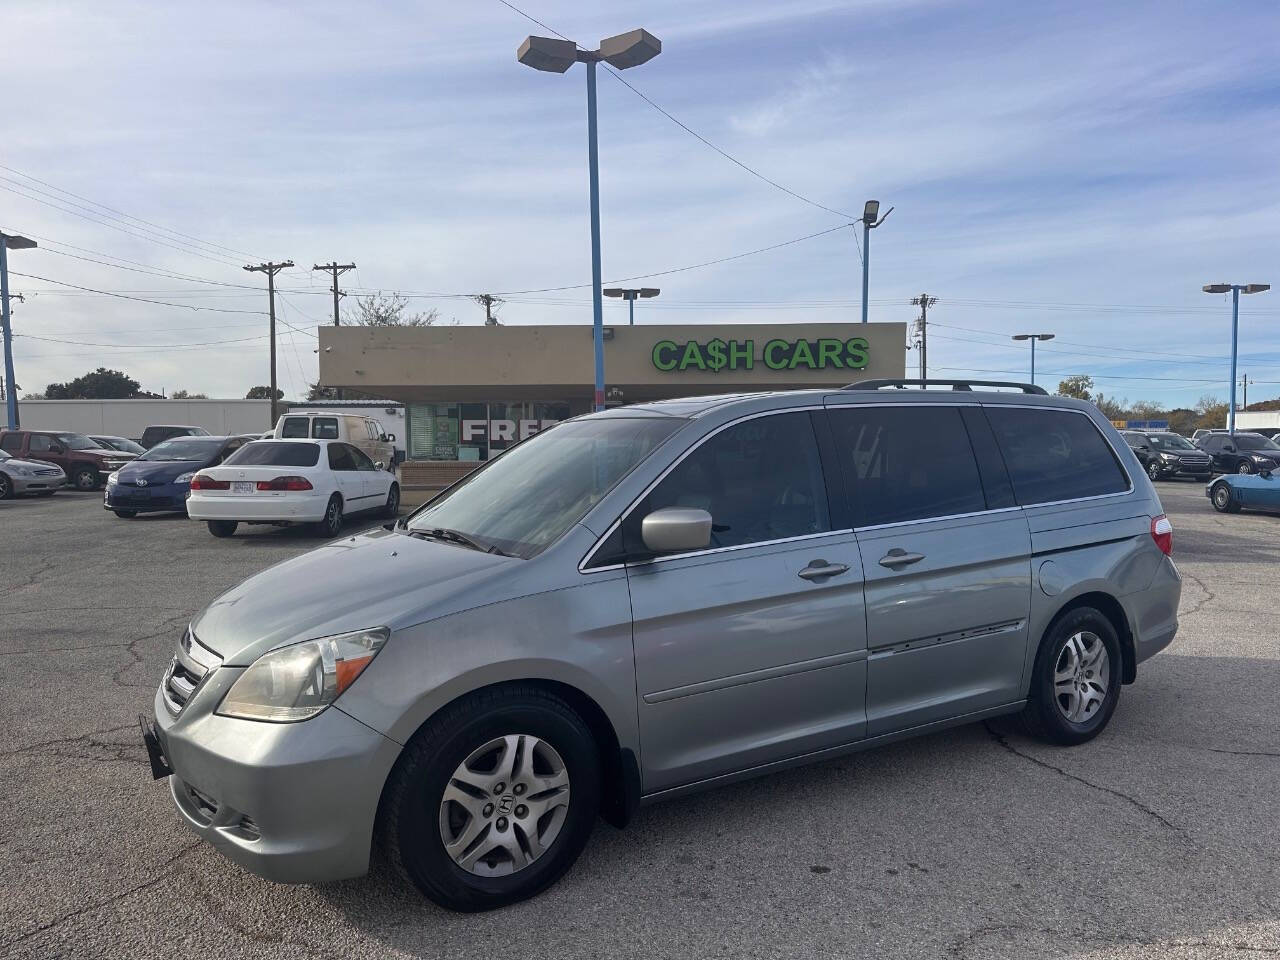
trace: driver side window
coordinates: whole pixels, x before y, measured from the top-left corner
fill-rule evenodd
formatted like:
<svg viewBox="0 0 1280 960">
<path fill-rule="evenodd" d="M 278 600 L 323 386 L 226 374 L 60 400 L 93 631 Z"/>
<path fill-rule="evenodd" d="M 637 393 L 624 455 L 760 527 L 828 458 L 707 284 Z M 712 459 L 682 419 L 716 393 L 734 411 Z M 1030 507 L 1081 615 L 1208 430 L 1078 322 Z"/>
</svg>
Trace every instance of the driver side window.
<svg viewBox="0 0 1280 960">
<path fill-rule="evenodd" d="M 831 525 L 818 448 L 808 412 L 792 412 L 748 419 L 725 429 L 705 441 L 676 466 L 629 516 L 626 531 L 628 554 L 645 554 L 640 535 L 640 522 L 647 513 L 666 507 L 691 507 L 706 510 L 712 517 L 711 549 L 738 546 L 830 531 Z"/>
</svg>

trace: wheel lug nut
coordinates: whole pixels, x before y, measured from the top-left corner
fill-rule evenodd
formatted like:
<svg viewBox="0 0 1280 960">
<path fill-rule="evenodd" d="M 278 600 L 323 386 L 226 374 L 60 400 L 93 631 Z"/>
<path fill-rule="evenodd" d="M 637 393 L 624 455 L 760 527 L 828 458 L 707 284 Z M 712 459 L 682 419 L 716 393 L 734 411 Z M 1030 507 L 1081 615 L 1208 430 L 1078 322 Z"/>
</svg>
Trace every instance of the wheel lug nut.
<svg viewBox="0 0 1280 960">
<path fill-rule="evenodd" d="M 513 791 L 515 795 L 521 795 L 525 792 L 526 788 L 524 784 L 517 784 L 513 787 Z"/>
<path fill-rule="evenodd" d="M 497 829 L 500 831 L 504 831 L 507 829 L 508 823 L 507 819 L 504 817 L 499 817 L 496 823 Z"/>
<path fill-rule="evenodd" d="M 505 783 L 499 782 L 494 789 L 494 794 L 502 794 L 505 790 Z"/>
<path fill-rule="evenodd" d="M 517 806 L 515 809 L 515 814 L 517 818 L 523 818 L 527 816 L 528 812 L 527 807 L 522 804 Z"/>
<path fill-rule="evenodd" d="M 491 816 L 494 810 L 494 805 L 491 803 L 489 803 L 484 806 L 483 811 L 483 815 L 487 817 Z"/>
</svg>

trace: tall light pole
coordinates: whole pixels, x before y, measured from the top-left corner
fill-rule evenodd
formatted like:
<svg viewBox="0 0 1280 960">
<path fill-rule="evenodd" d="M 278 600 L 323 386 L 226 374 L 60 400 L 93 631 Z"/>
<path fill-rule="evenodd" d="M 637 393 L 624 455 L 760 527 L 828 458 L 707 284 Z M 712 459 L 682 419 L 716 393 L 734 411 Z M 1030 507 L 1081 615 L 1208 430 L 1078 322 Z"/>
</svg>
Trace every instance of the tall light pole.
<svg viewBox="0 0 1280 960">
<path fill-rule="evenodd" d="M 867 200 L 864 206 L 864 215 L 858 222 L 862 224 L 863 229 L 862 270 L 862 313 L 861 322 L 865 324 L 868 320 L 869 260 L 869 231 L 881 225 L 894 208 L 890 207 L 883 216 L 879 216 L 879 210 L 880 204 L 878 200 Z"/>
<path fill-rule="evenodd" d="M 1232 292 L 1232 320 L 1229 407 L 1227 428 L 1230 434 L 1234 435 L 1236 406 L 1235 402 L 1236 388 L 1238 329 L 1239 297 L 1240 293 L 1251 294 L 1264 292 L 1270 289 L 1270 284 L 1230 284 L 1221 283 L 1204 285 L 1202 289 L 1205 293 L 1218 294 Z"/>
<path fill-rule="evenodd" d="M 620 71 L 640 65 L 661 53 L 661 42 L 642 28 L 602 40 L 596 51 L 580 50 L 573 41 L 530 36 L 518 47 L 517 58 L 521 64 L 546 72 L 565 73 L 575 62 L 584 62 L 587 68 L 588 143 L 591 244 L 592 261 L 594 366 L 595 370 L 594 410 L 605 410 L 603 339 L 603 322 L 599 206 L 598 146 L 596 94 L 596 63 L 602 60 Z"/>
<path fill-rule="evenodd" d="M 1035 383 L 1035 350 L 1037 341 L 1047 341 L 1054 338 L 1056 334 L 1050 333 L 1024 333 L 1011 336 L 1014 341 L 1023 341 L 1030 340 L 1031 344 L 1031 372 L 1030 381 L 1033 386 Z"/>
<path fill-rule="evenodd" d="M 38 247 L 35 241 L 25 237 L 0 233 L 0 319 L 3 329 L 3 347 L 5 372 L 7 425 L 9 429 L 18 429 L 19 423 L 12 351 L 12 340 L 7 255 L 8 249 L 29 249 Z"/>
<path fill-rule="evenodd" d="M 660 288 L 610 288 L 603 290 L 604 296 L 615 298 L 621 297 L 629 303 L 629 325 L 634 326 L 634 311 L 635 301 L 639 298 L 654 298 L 660 294 Z"/>
</svg>

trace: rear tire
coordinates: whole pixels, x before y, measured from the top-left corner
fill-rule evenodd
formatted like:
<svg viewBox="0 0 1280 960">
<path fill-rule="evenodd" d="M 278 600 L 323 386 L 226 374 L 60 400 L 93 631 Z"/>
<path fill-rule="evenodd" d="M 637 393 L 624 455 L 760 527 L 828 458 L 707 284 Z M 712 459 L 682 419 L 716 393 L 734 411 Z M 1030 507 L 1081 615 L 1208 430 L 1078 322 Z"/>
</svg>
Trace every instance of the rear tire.
<svg viewBox="0 0 1280 960">
<path fill-rule="evenodd" d="M 599 809 L 601 772 L 597 746 L 585 722 L 570 705 L 544 688 L 515 685 L 476 692 L 450 705 L 426 723 L 409 742 L 388 779 L 379 810 L 378 837 L 391 866 L 414 883 L 426 897 L 446 908 L 468 912 L 492 909 L 532 897 L 556 882 L 575 862 L 589 838 Z M 465 792 L 454 786 L 461 771 L 467 776 Z M 450 839 L 463 844 L 452 854 L 445 848 Z M 492 770 L 483 762 L 473 765 L 476 757 L 493 758 Z M 490 782 L 505 771 L 502 784 Z M 496 744 L 493 755 L 482 752 Z"/>
<path fill-rule="evenodd" d="M 133 519 L 138 515 L 138 511 L 118 509 L 113 511 L 117 517 L 124 519 Z"/>
<path fill-rule="evenodd" d="M 335 493 L 331 496 L 326 507 L 326 511 L 323 519 L 315 524 L 313 529 L 317 535 L 329 537 L 336 537 L 340 535 L 343 522 L 343 506 L 341 496 Z"/>
<path fill-rule="evenodd" d="M 393 483 L 389 489 L 387 501 L 384 507 L 384 515 L 388 518 L 393 520 L 397 518 L 399 510 L 400 500 L 400 493 L 398 484 Z"/>
<path fill-rule="evenodd" d="M 1240 504 L 1236 501 L 1229 485 L 1220 481 L 1213 489 L 1210 498 L 1213 506 L 1219 513 L 1237 513 L 1240 509 Z"/>
<path fill-rule="evenodd" d="M 207 525 L 209 531 L 214 537 L 223 538 L 228 538 L 234 535 L 238 527 L 238 522 L 231 520 L 208 520 Z"/>
<path fill-rule="evenodd" d="M 1028 702 L 1021 715 L 1026 731 L 1036 738 L 1059 745 L 1077 745 L 1091 740 L 1106 727 L 1119 701 L 1123 664 L 1118 636 L 1110 620 L 1094 607 L 1078 607 L 1059 617 L 1050 627 L 1040 645 L 1034 665 Z"/>
</svg>

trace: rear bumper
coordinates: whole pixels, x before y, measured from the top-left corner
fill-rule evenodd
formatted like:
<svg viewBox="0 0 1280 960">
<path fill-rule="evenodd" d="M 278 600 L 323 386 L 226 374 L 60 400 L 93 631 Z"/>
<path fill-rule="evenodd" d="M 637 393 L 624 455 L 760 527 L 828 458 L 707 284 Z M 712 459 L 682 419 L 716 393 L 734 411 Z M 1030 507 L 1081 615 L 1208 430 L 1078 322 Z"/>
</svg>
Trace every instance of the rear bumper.
<svg viewBox="0 0 1280 960">
<path fill-rule="evenodd" d="M 1125 605 L 1129 607 L 1130 620 L 1133 625 L 1135 661 L 1139 663 L 1149 659 L 1170 645 L 1175 637 L 1178 627 L 1177 615 L 1181 593 L 1181 578 L 1172 559 L 1164 556 L 1150 585 L 1145 589 L 1125 598 Z"/>
<path fill-rule="evenodd" d="M 199 716 L 189 716 L 200 695 L 175 720 L 157 691 L 154 707 L 156 736 L 173 773 L 169 780 L 170 793 L 186 827 L 236 863 L 269 880 L 285 883 L 317 883 L 359 876 L 367 871 L 377 810 L 383 784 L 401 750 L 399 745 L 332 706 L 311 720 L 289 724 L 262 723 L 217 716 L 207 703 Z M 203 691 L 220 698 L 225 689 Z M 219 672 L 241 673 L 237 668 L 221 668 Z"/>
<path fill-rule="evenodd" d="M 285 495 L 275 496 L 265 493 L 254 496 L 230 497 L 201 496 L 197 491 L 191 495 L 186 504 L 189 517 L 199 520 L 233 520 L 243 522 L 315 522 L 323 519 L 327 502 L 327 497 L 315 495 Z"/>
</svg>

